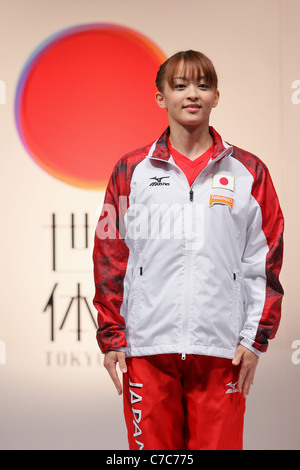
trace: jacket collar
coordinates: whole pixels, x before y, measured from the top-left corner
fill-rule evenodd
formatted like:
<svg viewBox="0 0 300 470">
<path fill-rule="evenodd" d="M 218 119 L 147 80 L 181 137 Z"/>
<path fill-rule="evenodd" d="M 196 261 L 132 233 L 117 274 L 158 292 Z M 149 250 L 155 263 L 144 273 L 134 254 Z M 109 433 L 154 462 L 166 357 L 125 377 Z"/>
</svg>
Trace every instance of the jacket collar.
<svg viewBox="0 0 300 470">
<path fill-rule="evenodd" d="M 171 158 L 168 150 L 168 146 L 167 139 L 170 133 L 170 128 L 168 127 L 156 142 L 152 146 L 148 155 L 149 157 L 167 161 Z M 209 129 L 213 139 L 214 143 L 214 153 L 212 159 L 213 160 L 219 156 L 229 148 L 232 148 L 223 141 L 221 137 L 218 133 L 214 128 L 210 126 Z"/>
</svg>

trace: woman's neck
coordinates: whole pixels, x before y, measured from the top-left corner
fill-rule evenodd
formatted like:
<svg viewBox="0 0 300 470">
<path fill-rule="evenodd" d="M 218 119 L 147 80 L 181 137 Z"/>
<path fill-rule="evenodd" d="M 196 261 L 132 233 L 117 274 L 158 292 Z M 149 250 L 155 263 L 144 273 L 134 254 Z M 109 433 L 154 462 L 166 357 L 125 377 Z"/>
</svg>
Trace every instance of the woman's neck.
<svg viewBox="0 0 300 470">
<path fill-rule="evenodd" d="M 175 129 L 170 126 L 170 137 L 169 135 L 170 142 L 173 148 L 183 155 L 192 160 L 194 160 L 200 156 L 208 150 L 211 146 L 213 142 L 213 139 L 209 131 L 209 126 L 202 128 L 198 127 L 194 128 L 190 128 L 176 127 Z"/>
</svg>

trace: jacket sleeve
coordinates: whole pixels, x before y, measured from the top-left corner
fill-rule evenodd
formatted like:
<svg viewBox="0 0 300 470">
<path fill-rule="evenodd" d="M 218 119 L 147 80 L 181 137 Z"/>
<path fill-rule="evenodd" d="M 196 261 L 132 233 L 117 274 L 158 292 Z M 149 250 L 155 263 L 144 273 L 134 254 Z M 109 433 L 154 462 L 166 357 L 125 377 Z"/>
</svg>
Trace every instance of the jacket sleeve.
<svg viewBox="0 0 300 470">
<path fill-rule="evenodd" d="M 125 329 L 125 321 L 120 312 L 123 299 L 123 283 L 126 271 L 129 251 L 124 241 L 124 233 L 122 233 L 122 212 L 120 202 L 122 200 L 121 193 L 126 191 L 120 181 L 121 165 L 117 165 L 111 177 L 106 191 L 103 208 L 96 229 L 93 256 L 95 288 L 95 294 L 93 303 L 97 310 L 98 316 L 98 321 L 97 340 L 100 348 L 103 353 L 113 349 L 123 350 L 126 346 Z"/>
<path fill-rule="evenodd" d="M 247 227 L 246 241 L 242 261 L 246 297 L 248 306 L 244 326 L 240 334 L 241 344 L 259 355 L 267 350 L 269 340 L 275 337 L 280 322 L 282 298 L 284 293 L 278 277 L 282 266 L 283 250 L 283 241 L 284 219 L 274 187 L 268 170 L 262 162 L 258 162 L 256 169 L 249 209 Z"/>
</svg>

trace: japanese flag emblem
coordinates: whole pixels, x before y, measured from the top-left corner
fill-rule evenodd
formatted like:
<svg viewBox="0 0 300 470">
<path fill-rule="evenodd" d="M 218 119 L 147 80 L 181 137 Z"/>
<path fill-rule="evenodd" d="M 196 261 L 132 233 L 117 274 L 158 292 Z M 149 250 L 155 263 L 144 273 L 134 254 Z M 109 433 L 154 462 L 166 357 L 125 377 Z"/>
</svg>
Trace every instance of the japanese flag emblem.
<svg viewBox="0 0 300 470">
<path fill-rule="evenodd" d="M 214 188 L 218 188 L 227 189 L 234 192 L 235 180 L 234 176 L 229 174 L 217 174 L 213 176 L 213 183 L 212 187 Z"/>
</svg>

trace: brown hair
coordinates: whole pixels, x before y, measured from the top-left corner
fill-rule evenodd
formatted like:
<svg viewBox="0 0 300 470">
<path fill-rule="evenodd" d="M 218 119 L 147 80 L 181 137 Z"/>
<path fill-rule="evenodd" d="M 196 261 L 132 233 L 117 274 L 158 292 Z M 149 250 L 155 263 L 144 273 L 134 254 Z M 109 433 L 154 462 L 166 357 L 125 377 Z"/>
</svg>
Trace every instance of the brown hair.
<svg viewBox="0 0 300 470">
<path fill-rule="evenodd" d="M 182 51 L 175 54 L 165 61 L 160 67 L 158 71 L 155 83 L 159 91 L 163 92 L 165 82 L 172 86 L 175 72 L 180 62 L 183 62 L 182 72 L 183 76 L 189 71 L 191 71 L 193 79 L 197 79 L 202 75 L 204 75 L 206 81 L 209 86 L 215 89 L 218 89 L 218 78 L 213 64 L 209 58 L 202 53 L 197 51 L 190 50 L 186 51 Z"/>
</svg>

